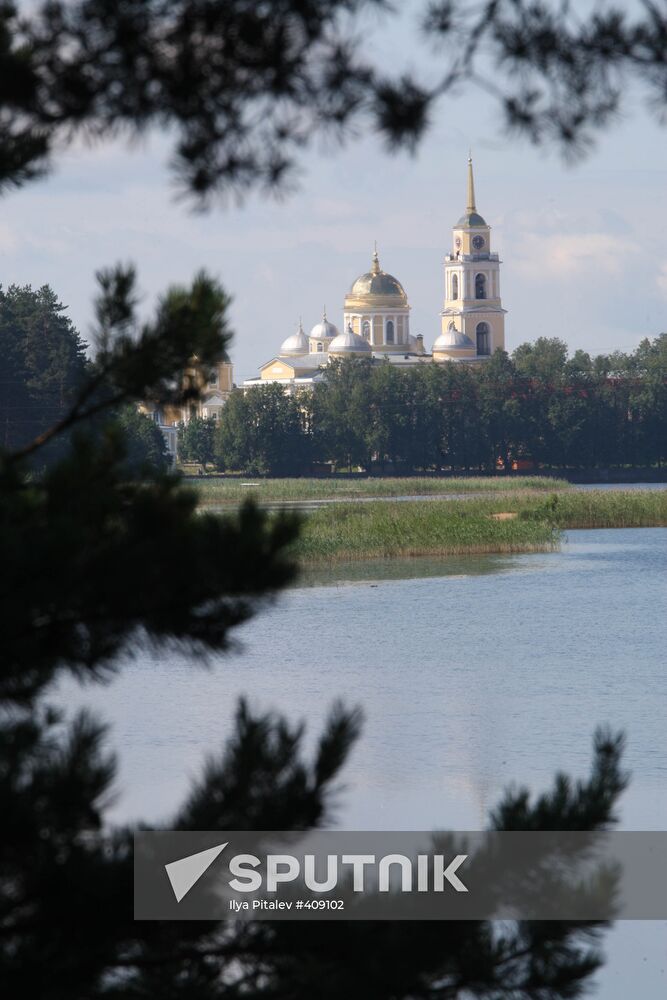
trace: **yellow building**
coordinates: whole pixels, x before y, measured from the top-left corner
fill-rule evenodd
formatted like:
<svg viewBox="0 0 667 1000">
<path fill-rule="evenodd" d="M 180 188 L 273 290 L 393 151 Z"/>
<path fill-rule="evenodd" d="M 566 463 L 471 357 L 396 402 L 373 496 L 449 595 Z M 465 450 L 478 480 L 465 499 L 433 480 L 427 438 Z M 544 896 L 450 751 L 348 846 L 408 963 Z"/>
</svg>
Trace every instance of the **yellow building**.
<svg viewBox="0 0 667 1000">
<path fill-rule="evenodd" d="M 193 416 L 218 419 L 223 408 L 233 388 L 233 367 L 230 361 L 219 361 L 206 376 L 196 364 L 185 373 L 199 385 L 201 393 L 200 397 L 195 404 L 188 404 L 187 413 L 182 408 L 180 418 L 185 424 Z"/>
<path fill-rule="evenodd" d="M 269 382 L 283 385 L 290 391 L 307 388 L 322 379 L 326 365 L 334 359 L 348 356 L 365 357 L 404 368 L 426 363 L 482 363 L 497 350 L 505 347 L 504 315 L 500 294 L 500 257 L 491 248 L 491 228 L 476 209 L 472 158 L 468 159 L 466 211 L 453 227 L 451 248 L 444 261 L 444 297 L 439 334 L 433 341 L 431 354 L 425 351 L 423 334 L 412 334 L 410 326 L 410 307 L 406 291 L 397 278 L 382 269 L 376 245 L 372 256 L 370 270 L 356 279 L 344 300 L 342 333 L 325 317 L 306 334 L 300 322 L 297 331 L 284 340 L 277 355 L 261 366 L 258 376 L 244 381 L 244 389 Z"/>
<path fill-rule="evenodd" d="M 177 430 L 179 423 L 187 424 L 194 416 L 217 419 L 233 388 L 233 367 L 230 361 L 220 361 L 211 369 L 204 370 L 195 358 L 183 374 L 183 387 L 196 386 L 200 391 L 199 398 L 181 407 L 171 406 L 158 407 L 152 403 L 141 403 L 138 410 L 149 416 L 155 421 L 162 432 L 169 455 L 175 460 L 177 455 Z"/>
</svg>

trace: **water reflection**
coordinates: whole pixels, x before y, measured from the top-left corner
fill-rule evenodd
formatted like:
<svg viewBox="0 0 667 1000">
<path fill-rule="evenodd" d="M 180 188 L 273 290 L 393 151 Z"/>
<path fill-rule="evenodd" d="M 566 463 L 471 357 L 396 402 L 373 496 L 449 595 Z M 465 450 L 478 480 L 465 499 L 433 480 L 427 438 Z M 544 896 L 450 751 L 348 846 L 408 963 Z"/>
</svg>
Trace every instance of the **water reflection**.
<svg viewBox="0 0 667 1000">
<path fill-rule="evenodd" d="M 505 572 L 512 564 L 512 556 L 493 556 L 463 555 L 442 557 L 412 557 L 385 559 L 355 560 L 335 562 L 330 565 L 311 567 L 302 570 L 295 587 L 325 587 L 346 584 L 379 582 L 383 581 L 487 575 Z"/>
</svg>

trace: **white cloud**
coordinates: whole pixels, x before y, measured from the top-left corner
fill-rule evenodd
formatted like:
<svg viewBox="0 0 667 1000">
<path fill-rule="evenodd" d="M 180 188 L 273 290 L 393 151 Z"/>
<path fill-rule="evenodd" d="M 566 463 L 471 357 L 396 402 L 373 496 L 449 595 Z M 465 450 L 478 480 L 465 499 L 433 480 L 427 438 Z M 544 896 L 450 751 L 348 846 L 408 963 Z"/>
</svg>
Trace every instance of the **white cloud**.
<svg viewBox="0 0 667 1000">
<path fill-rule="evenodd" d="M 667 261 L 661 265 L 656 281 L 657 286 L 665 297 L 667 297 Z"/>
<path fill-rule="evenodd" d="M 0 252 L 12 252 L 18 247 L 18 238 L 14 230 L 6 224 L 0 223 Z"/>
<path fill-rule="evenodd" d="M 516 253 L 514 265 L 523 275 L 532 277 L 565 276 L 595 272 L 610 275 L 617 275 L 627 265 L 627 258 L 640 250 L 637 244 L 628 240 L 619 241 L 618 237 L 607 233 L 574 233 L 547 235 L 533 232 L 525 234 L 514 241 Z"/>
</svg>

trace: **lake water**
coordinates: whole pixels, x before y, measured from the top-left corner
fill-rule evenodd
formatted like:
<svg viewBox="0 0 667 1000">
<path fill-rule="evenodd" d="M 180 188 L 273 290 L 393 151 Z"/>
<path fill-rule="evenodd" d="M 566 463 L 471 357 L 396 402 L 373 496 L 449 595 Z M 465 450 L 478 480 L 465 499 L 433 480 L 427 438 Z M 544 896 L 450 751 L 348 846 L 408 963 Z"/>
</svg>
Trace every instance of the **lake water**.
<svg viewBox="0 0 667 1000">
<path fill-rule="evenodd" d="M 206 755 L 223 741 L 237 695 L 246 692 L 257 707 L 279 709 L 292 718 L 307 718 L 311 735 L 316 735 L 327 706 L 337 696 L 364 707 L 367 719 L 363 736 L 345 772 L 334 823 L 346 829 L 480 828 L 505 787 L 513 780 L 538 791 L 548 786 L 557 768 L 581 777 L 589 771 L 593 727 L 603 721 L 626 731 L 632 782 L 621 803 L 622 829 L 667 829 L 667 672 L 665 668 L 665 610 L 667 595 L 667 529 L 571 531 L 560 553 L 362 564 L 339 568 L 337 581 L 313 574 L 238 632 L 243 649 L 204 671 L 175 656 L 165 663 L 150 655 L 141 656 L 106 688 L 64 686 L 61 694 L 70 703 L 94 704 L 113 724 L 113 743 L 120 749 L 122 794 L 114 808 L 115 819 L 166 820 Z M 667 997 L 667 924 L 622 922 L 604 938 L 609 962 L 596 980 L 603 1000 Z"/>
</svg>

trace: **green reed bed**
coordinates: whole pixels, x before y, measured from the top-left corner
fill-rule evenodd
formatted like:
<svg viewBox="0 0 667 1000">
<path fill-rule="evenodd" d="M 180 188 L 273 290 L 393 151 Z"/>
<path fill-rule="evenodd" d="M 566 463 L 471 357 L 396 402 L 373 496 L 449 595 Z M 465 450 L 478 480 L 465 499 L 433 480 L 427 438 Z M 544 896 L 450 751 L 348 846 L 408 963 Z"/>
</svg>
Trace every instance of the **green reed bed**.
<svg viewBox="0 0 667 1000">
<path fill-rule="evenodd" d="M 551 551 L 559 546 L 562 528 L 615 528 L 667 526 L 667 491 L 591 491 L 553 493 L 543 498 L 521 494 L 460 500 L 410 501 L 393 504 L 380 501 L 363 504 L 341 503 L 316 510 L 306 517 L 296 550 L 299 558 L 305 564 L 406 556 L 434 556 Z"/>
<path fill-rule="evenodd" d="M 601 490 L 597 491 L 574 491 L 550 496 L 532 506 L 523 504 L 523 517 L 533 516 L 540 518 L 547 516 L 560 528 L 608 528 L 667 527 L 667 490 Z"/>
<path fill-rule="evenodd" d="M 469 493 L 548 492 L 565 490 L 570 486 L 565 480 L 534 476 L 507 477 L 460 477 L 456 478 L 398 477 L 353 479 L 292 478 L 288 479 L 234 479 L 194 480 L 202 506 L 213 506 L 238 503 L 250 495 L 260 503 L 266 502 L 352 499 L 366 497 L 426 496 Z"/>
<path fill-rule="evenodd" d="M 507 504 L 471 501 L 419 501 L 400 503 L 337 504 L 317 510 L 305 518 L 301 537 L 297 545 L 297 555 L 305 563 L 404 556 L 443 556 L 447 555 L 549 551 L 557 546 L 560 534 L 552 522 L 545 518 L 494 520 L 492 513 L 507 508 Z"/>
</svg>

